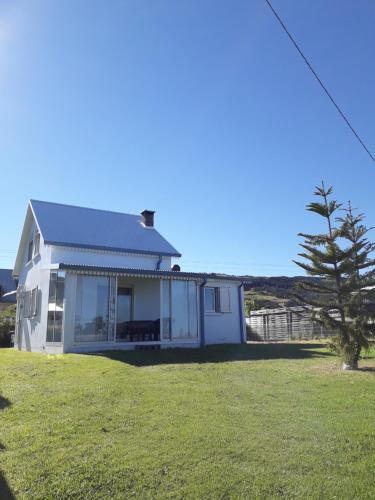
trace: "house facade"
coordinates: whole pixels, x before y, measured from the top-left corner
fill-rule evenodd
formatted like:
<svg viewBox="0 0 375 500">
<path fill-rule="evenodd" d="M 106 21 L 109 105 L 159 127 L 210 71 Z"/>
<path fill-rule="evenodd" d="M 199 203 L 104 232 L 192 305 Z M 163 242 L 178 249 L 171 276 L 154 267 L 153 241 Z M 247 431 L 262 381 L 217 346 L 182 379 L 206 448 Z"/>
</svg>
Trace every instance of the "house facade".
<svg viewBox="0 0 375 500">
<path fill-rule="evenodd" d="M 192 347 L 221 343 L 239 343 L 245 341 L 243 283 L 239 277 L 204 273 L 181 272 L 176 264 L 172 268 L 172 259 L 177 259 L 182 255 L 154 228 L 154 212 L 145 210 L 139 216 L 31 200 L 29 204 L 13 273 L 13 277 L 18 280 L 15 349 L 50 353 L 87 352 L 109 349 Z"/>
</svg>

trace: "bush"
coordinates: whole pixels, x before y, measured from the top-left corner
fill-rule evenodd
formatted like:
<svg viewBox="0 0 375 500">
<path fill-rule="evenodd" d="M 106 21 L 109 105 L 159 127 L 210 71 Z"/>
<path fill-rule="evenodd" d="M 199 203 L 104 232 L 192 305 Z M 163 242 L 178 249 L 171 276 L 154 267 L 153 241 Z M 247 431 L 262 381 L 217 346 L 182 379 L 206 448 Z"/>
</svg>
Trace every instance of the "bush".
<svg viewBox="0 0 375 500">
<path fill-rule="evenodd" d="M 11 337 L 14 332 L 15 328 L 16 312 L 16 305 L 11 305 L 0 313 L 0 347 L 11 347 L 12 343 Z"/>
<path fill-rule="evenodd" d="M 13 328 L 9 327 L 9 325 L 1 325 L 0 323 L 0 347 L 11 347 L 12 342 L 11 339 L 12 333 L 14 332 Z"/>
</svg>

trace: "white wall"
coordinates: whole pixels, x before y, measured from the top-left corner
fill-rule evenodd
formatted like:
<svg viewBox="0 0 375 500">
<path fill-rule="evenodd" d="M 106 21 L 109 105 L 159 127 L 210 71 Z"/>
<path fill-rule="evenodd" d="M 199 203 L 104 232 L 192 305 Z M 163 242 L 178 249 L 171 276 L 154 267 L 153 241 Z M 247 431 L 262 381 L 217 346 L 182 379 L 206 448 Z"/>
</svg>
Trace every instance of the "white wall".
<svg viewBox="0 0 375 500">
<path fill-rule="evenodd" d="M 205 312 L 204 317 L 205 327 L 204 332 L 205 340 L 205 344 L 236 343 L 242 342 L 241 335 L 238 289 L 240 282 L 213 281 L 209 280 L 206 285 L 208 287 L 228 287 L 230 291 L 230 313 L 212 312 Z"/>
<path fill-rule="evenodd" d="M 48 311 L 49 280 L 50 276 L 49 266 L 50 258 L 50 252 L 49 248 L 44 246 L 42 236 L 40 242 L 40 253 L 27 263 L 27 245 L 24 251 L 23 260 L 23 267 L 19 277 L 19 286 L 22 286 L 26 291 L 30 291 L 38 286 L 38 308 L 36 316 L 32 318 L 23 318 L 23 312 L 17 327 L 18 334 L 15 340 L 18 338 L 18 343 L 14 347 L 25 351 L 61 352 L 62 346 L 46 346 L 47 317 Z M 36 224 L 33 222 L 29 228 L 28 241 L 35 236 Z"/>
<path fill-rule="evenodd" d="M 160 279 L 130 279 L 126 280 L 126 284 L 134 286 L 134 320 L 155 320 L 160 319 Z"/>
<path fill-rule="evenodd" d="M 55 246 L 50 246 L 51 250 L 51 263 L 61 263 L 94 266 L 131 268 L 155 270 L 159 259 L 159 256 L 130 254 L 108 251 L 75 248 Z M 160 268 L 164 270 L 170 270 L 171 266 L 171 257 L 163 257 Z"/>
</svg>

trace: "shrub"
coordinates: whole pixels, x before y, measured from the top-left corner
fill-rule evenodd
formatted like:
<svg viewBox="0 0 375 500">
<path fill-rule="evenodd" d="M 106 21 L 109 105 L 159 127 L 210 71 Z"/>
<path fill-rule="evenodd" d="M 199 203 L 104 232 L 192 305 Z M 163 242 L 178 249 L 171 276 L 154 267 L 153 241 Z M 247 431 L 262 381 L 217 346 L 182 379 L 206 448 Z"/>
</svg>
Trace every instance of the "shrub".
<svg viewBox="0 0 375 500">
<path fill-rule="evenodd" d="M 12 342 L 11 341 L 11 336 L 15 329 L 16 311 L 16 305 L 11 305 L 0 313 L 0 347 L 10 347 Z"/>
</svg>

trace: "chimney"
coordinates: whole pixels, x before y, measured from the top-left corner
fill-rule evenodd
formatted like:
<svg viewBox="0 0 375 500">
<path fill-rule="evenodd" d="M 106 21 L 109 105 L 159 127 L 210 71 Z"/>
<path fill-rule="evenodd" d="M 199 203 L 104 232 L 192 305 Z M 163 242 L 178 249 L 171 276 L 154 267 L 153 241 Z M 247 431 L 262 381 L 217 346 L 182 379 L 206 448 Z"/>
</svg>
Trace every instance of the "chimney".
<svg viewBox="0 0 375 500">
<path fill-rule="evenodd" d="M 145 226 L 148 227 L 154 227 L 154 217 L 155 211 L 147 210 L 143 210 L 141 213 L 142 217 L 142 221 Z"/>
</svg>

